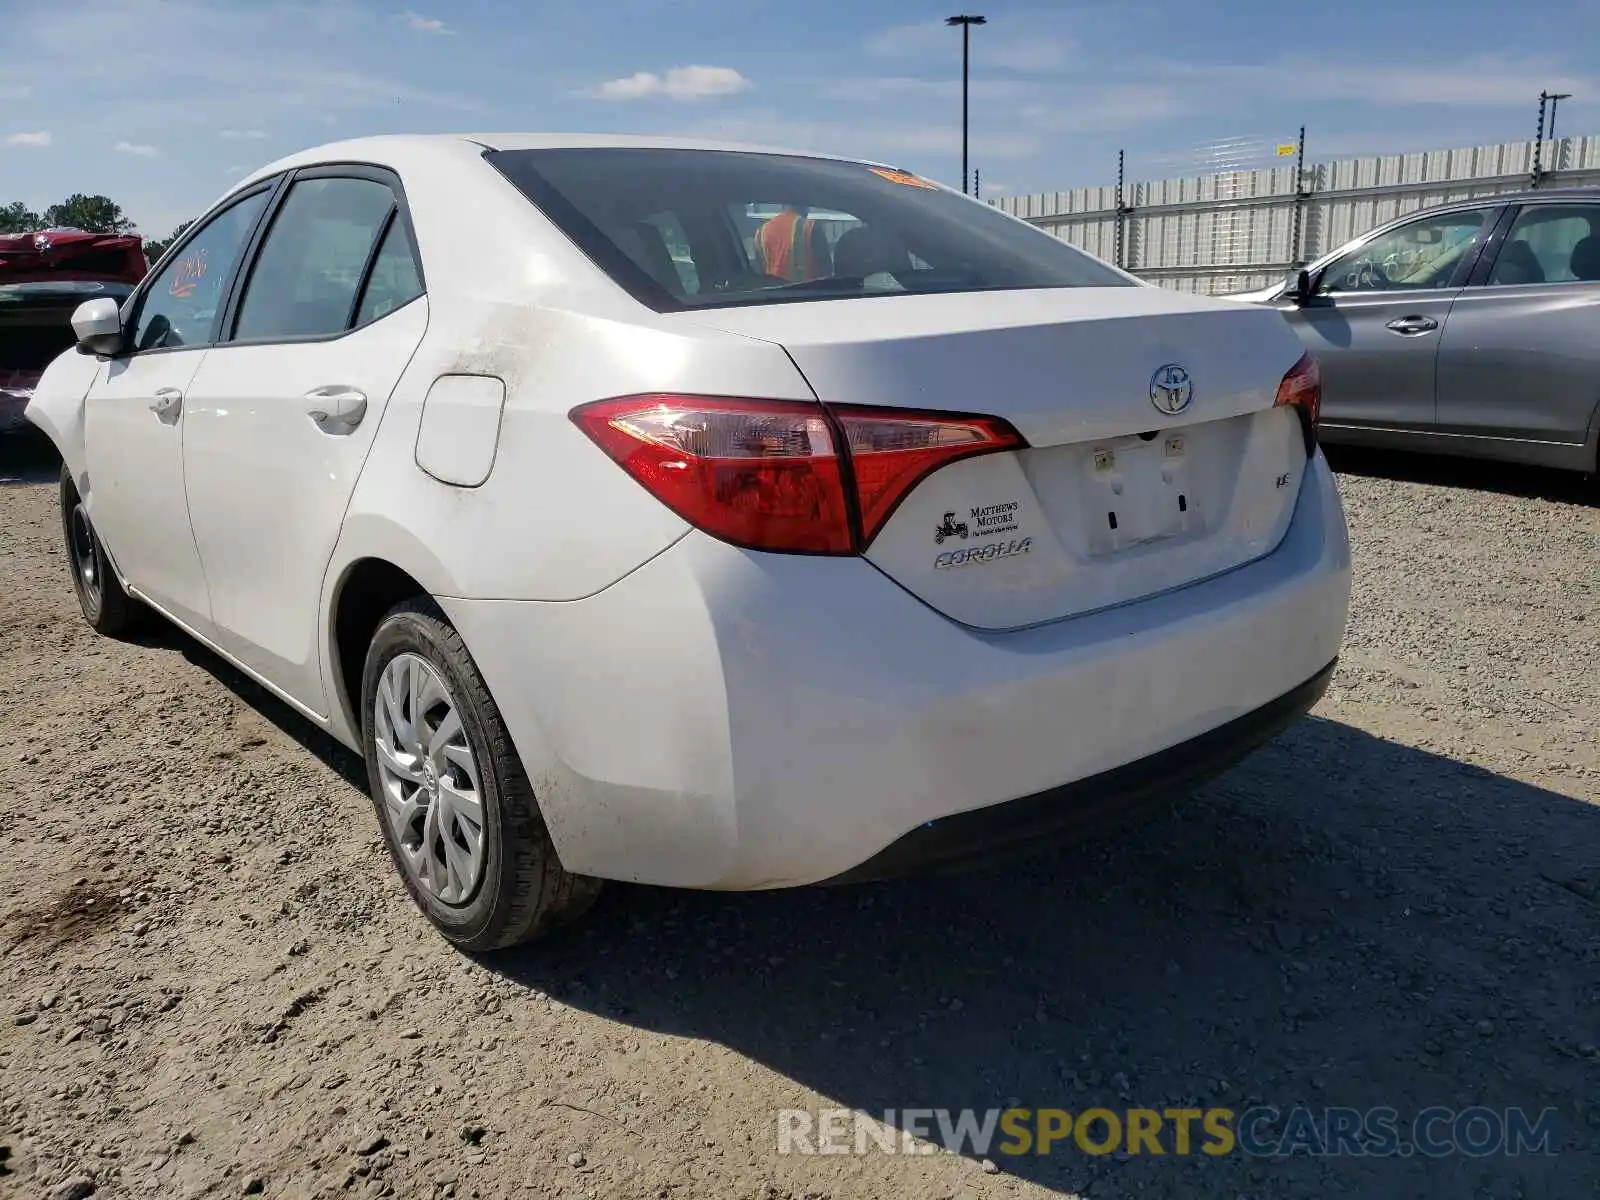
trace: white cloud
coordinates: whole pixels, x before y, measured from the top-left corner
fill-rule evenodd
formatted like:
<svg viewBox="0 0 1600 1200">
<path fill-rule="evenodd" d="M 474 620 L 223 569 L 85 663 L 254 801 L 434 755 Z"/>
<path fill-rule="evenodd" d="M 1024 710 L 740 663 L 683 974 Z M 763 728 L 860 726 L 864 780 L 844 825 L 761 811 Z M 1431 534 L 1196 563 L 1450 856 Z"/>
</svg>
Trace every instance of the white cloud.
<svg viewBox="0 0 1600 1200">
<path fill-rule="evenodd" d="M 1147 84 L 1108 84 L 1097 87 L 1065 91 L 1049 107 L 1026 111 L 1025 118 L 1035 127 L 1054 133 L 1089 134 L 1100 132 L 1126 131 L 1167 120 L 1194 110 L 1193 100 L 1176 88 Z"/>
<path fill-rule="evenodd" d="M 225 140 L 260 140 L 266 138 L 266 132 L 258 129 L 225 129 L 218 132 L 218 136 Z"/>
<path fill-rule="evenodd" d="M 626 101 L 660 97 L 675 100 L 694 100 L 743 92 L 752 86 L 751 81 L 734 68 L 714 66 L 689 65 L 667 69 L 663 74 L 647 71 L 604 82 L 588 95 L 603 100 Z"/>
<path fill-rule="evenodd" d="M 983 26 L 971 32 L 971 63 L 975 72 L 996 68 L 1015 73 L 1042 73 L 1062 69 L 1075 55 L 1079 44 L 1070 38 L 1036 30 L 1024 38 Z M 942 23 L 929 22 L 908 24 L 887 28 L 867 40 L 868 52 L 878 58 L 931 60 L 953 63 L 959 68 L 961 48 L 961 32 Z"/>
<path fill-rule="evenodd" d="M 155 157 L 159 151 L 153 146 L 148 144 L 132 143 L 125 141 L 118 141 L 113 148 L 118 152 L 141 157 Z"/>
<path fill-rule="evenodd" d="M 927 22 L 900 25 L 885 29 L 867 40 L 867 50 L 875 56 L 886 58 L 917 57 L 959 46 L 959 32 L 947 32 L 942 23 Z"/>
<path fill-rule="evenodd" d="M 412 11 L 407 11 L 401 15 L 410 28 L 415 31 L 438 35 L 452 35 L 454 31 L 448 29 L 442 19 L 427 17 Z"/>
<path fill-rule="evenodd" d="M 848 77 L 817 84 L 817 92 L 822 95 L 856 104 L 880 105 L 886 102 L 900 101 L 918 105 L 933 101 L 959 105 L 962 90 L 960 78 L 926 79 L 908 76 L 879 75 L 864 77 Z M 1019 102 L 1040 95 L 1039 85 L 1031 81 L 1011 79 L 991 80 L 973 80 L 968 90 L 975 109 L 985 103 Z"/>
<path fill-rule="evenodd" d="M 1028 39 L 998 39 L 982 48 L 981 65 L 997 67 L 1019 73 L 1047 73 L 1063 69 L 1077 55 L 1078 43 L 1070 38 L 1043 35 Z M 979 49 L 975 43 L 973 58 L 978 61 Z"/>
<path fill-rule="evenodd" d="M 1540 89 L 1593 95 L 1600 80 L 1572 75 L 1546 60 L 1515 59 L 1493 54 L 1451 63 L 1448 68 L 1408 67 L 1404 70 L 1380 63 L 1324 72 L 1307 72 L 1301 63 L 1285 62 L 1238 65 L 1156 61 L 1142 66 L 1168 85 L 1177 81 L 1205 85 L 1206 99 L 1232 101 L 1290 94 L 1305 99 L 1378 105 L 1433 105 L 1449 107 L 1533 107 Z"/>
<path fill-rule="evenodd" d="M 30 132 L 18 132 L 5 137 L 4 145 L 11 146 L 41 147 L 52 145 L 52 134 L 47 131 L 34 131 Z"/>
<path fill-rule="evenodd" d="M 287 110 L 290 114 L 396 111 L 395 105 L 414 106 L 413 113 L 480 112 L 485 108 L 477 96 L 434 90 L 384 66 L 380 55 L 353 53 L 352 44 L 367 33 L 357 4 L 312 4 L 302 0 L 267 0 L 249 5 L 220 5 L 203 0 L 118 0 L 97 7 L 93 20 L 85 20 L 68 6 L 40 5 L 27 16 L 15 36 L 28 51 L 30 67 L 66 91 L 114 93 L 123 122 L 211 137 L 217 126 L 246 129 Z M 163 88 L 126 93 L 126 79 L 146 75 L 163 79 Z M 162 30 L 159 40 L 149 38 L 153 27 Z M 14 32 L 7 26 L 8 48 Z"/>
<path fill-rule="evenodd" d="M 857 157 L 916 170 L 919 160 L 937 155 L 948 157 L 960 155 L 960 125 L 921 122 L 909 119 L 903 122 L 830 120 L 808 121 L 766 109 L 723 118 L 709 118 L 684 126 L 670 127 L 663 132 L 688 138 L 718 140 Z M 988 161 L 1027 159 L 1043 151 L 1043 142 L 1030 133 L 975 134 L 971 140 L 973 156 L 980 165 Z"/>
</svg>

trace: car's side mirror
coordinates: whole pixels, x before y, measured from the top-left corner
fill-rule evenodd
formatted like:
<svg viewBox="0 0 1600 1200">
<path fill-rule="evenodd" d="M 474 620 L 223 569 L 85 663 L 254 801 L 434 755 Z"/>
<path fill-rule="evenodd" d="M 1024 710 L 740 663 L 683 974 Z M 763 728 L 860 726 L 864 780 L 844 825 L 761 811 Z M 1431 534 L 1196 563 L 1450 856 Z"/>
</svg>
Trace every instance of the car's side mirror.
<svg viewBox="0 0 1600 1200">
<path fill-rule="evenodd" d="M 87 353 L 109 357 L 119 352 L 123 344 L 123 333 L 120 310 L 116 301 L 108 297 L 100 297 L 82 302 L 74 312 L 71 322 L 80 349 Z"/>
<path fill-rule="evenodd" d="M 1312 283 L 1308 271 L 1301 269 L 1290 276 L 1284 293 L 1285 297 L 1297 305 L 1306 303 L 1312 297 Z"/>
</svg>

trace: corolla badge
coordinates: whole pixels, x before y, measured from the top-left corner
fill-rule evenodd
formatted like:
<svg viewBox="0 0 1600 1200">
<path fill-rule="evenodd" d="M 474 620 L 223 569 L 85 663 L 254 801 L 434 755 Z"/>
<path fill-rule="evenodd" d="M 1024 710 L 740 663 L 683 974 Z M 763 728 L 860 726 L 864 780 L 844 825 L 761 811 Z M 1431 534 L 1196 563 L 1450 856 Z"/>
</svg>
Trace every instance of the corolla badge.
<svg viewBox="0 0 1600 1200">
<path fill-rule="evenodd" d="M 1149 395 L 1152 404 L 1160 411 L 1168 415 L 1176 415 L 1184 411 L 1190 404 L 1193 398 L 1193 384 L 1186 368 L 1174 363 L 1169 363 L 1158 368 L 1151 377 Z"/>
</svg>

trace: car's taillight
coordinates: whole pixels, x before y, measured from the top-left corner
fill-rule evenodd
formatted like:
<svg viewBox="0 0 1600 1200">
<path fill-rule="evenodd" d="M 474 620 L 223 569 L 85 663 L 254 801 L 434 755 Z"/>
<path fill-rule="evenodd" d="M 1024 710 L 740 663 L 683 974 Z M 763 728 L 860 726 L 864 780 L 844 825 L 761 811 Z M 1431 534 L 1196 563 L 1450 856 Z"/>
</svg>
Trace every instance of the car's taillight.
<svg viewBox="0 0 1600 1200">
<path fill-rule="evenodd" d="M 998 418 L 847 406 L 825 409 L 817 403 L 716 397 L 649 394 L 594 402 L 572 410 L 572 420 L 651 494 L 698 528 L 733 544 L 770 551 L 843 555 L 862 552 L 902 499 L 926 474 L 964 457 L 1025 446 L 1022 437 Z"/>
<path fill-rule="evenodd" d="M 959 459 L 1026 446 L 1025 441 L 1009 424 L 998 418 L 949 414 L 919 413 L 848 406 L 830 408 L 843 431 L 856 486 L 863 545 L 869 544 L 904 497 L 928 474 Z"/>
<path fill-rule="evenodd" d="M 1283 378 L 1276 393 L 1275 406 L 1294 406 L 1301 420 L 1308 456 L 1314 452 L 1316 443 L 1316 431 L 1320 416 L 1321 385 L 1319 363 L 1308 351 Z"/>
<path fill-rule="evenodd" d="M 640 395 L 598 402 L 575 408 L 570 416 L 602 449 L 659 500 L 694 525 L 726 541 L 755 548 L 819 554 L 847 554 L 853 551 L 850 515 L 835 434 L 821 407 L 815 404 L 667 395 Z"/>
</svg>

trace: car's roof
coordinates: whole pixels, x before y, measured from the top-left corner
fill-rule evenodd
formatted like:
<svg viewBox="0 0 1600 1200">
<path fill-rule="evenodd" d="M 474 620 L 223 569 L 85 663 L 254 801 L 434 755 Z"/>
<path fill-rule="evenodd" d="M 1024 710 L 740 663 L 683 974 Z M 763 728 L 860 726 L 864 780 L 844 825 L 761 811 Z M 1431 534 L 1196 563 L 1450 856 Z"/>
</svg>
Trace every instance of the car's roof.
<svg viewBox="0 0 1600 1200">
<path fill-rule="evenodd" d="M 866 162 L 870 161 L 803 150 L 714 140 L 606 134 L 520 132 L 380 135 L 328 143 L 292 153 L 253 172 L 242 184 L 287 169 L 329 162 L 371 161 L 399 166 L 423 167 L 440 164 L 445 158 L 457 156 L 463 151 L 593 148 L 640 148 L 698 150 L 773 154 L 835 160 Z"/>
<path fill-rule="evenodd" d="M 674 137 L 568 133 L 501 132 L 457 135 L 493 150 L 516 150 L 562 148 L 635 148 L 680 149 L 764 153 L 847 161 L 862 161 L 844 156 L 767 145 Z"/>
<path fill-rule="evenodd" d="M 1583 185 L 1563 188 L 1523 189 L 1512 192 L 1485 194 L 1411 210 L 1376 225 L 1324 253 L 1307 266 L 1315 268 L 1334 259 L 1354 243 L 1364 241 L 1425 215 L 1434 215 L 1489 206 L 1531 203 L 1600 202 L 1600 185 Z"/>
<path fill-rule="evenodd" d="M 1481 207 L 1485 204 L 1525 203 L 1535 201 L 1600 201 L 1600 185 L 1584 185 L 1561 188 L 1525 189 L 1513 192 L 1495 193 L 1471 197 L 1437 206 L 1438 211 L 1463 208 Z M 1436 211 L 1431 205 L 1427 211 Z M 1406 216 L 1416 215 L 1409 212 Z"/>
</svg>

